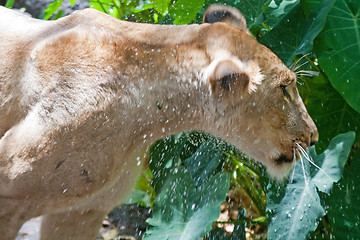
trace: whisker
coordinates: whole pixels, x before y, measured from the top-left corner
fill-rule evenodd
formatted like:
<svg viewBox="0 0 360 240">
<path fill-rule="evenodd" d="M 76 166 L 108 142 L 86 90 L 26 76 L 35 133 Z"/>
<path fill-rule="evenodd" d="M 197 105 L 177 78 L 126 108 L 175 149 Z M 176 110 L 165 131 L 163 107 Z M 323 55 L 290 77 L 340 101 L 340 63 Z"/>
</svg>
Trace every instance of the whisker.
<svg viewBox="0 0 360 240">
<path fill-rule="evenodd" d="M 319 74 L 319 72 L 317 71 L 305 70 L 302 70 L 295 72 L 296 76 L 306 76 L 311 77 L 320 75 Z"/>
<path fill-rule="evenodd" d="M 297 66 L 296 65 L 296 69 L 295 67 L 293 71 L 295 72 L 302 67 L 307 64 L 309 63 L 306 61 L 305 62 Z"/>
<path fill-rule="evenodd" d="M 302 76 L 311 77 L 316 76 L 316 75 L 305 73 L 301 73 L 296 75 L 298 77 Z"/>
<path fill-rule="evenodd" d="M 293 71 L 295 70 L 295 66 L 306 56 L 304 55 L 290 65 L 289 69 Z"/>
<path fill-rule="evenodd" d="M 296 142 L 294 143 L 298 146 L 298 150 L 300 150 L 303 155 L 307 158 L 309 158 L 309 155 L 308 154 L 301 145 Z"/>
<path fill-rule="evenodd" d="M 314 166 L 325 174 L 330 180 L 334 181 L 325 171 L 312 161 L 311 157 L 308 154 L 303 148 L 301 145 L 295 142 L 295 143 L 299 148 L 299 149 L 303 154 L 306 159 L 307 160 Z"/>
<path fill-rule="evenodd" d="M 297 77 L 297 84 L 302 85 L 304 85 L 306 81 L 306 80 L 303 76 L 299 75 L 295 76 Z"/>
<path fill-rule="evenodd" d="M 302 156 L 299 152 L 299 150 L 297 150 L 298 154 L 300 155 L 300 159 L 302 167 L 304 177 L 305 185 L 307 186 L 308 185 L 308 181 L 307 181 L 305 169 L 303 161 Z"/>
<path fill-rule="evenodd" d="M 303 67 L 303 64 L 299 66 L 296 66 L 302 59 L 311 54 L 309 53 L 308 53 L 304 55 L 297 60 L 292 64 L 291 65 L 289 68 L 290 70 L 295 71 L 301 67 L 302 65 Z"/>
<path fill-rule="evenodd" d="M 294 148 L 293 150 L 293 164 L 294 166 L 291 177 L 290 182 L 293 183 L 294 176 L 296 167 L 296 154 Z"/>
</svg>

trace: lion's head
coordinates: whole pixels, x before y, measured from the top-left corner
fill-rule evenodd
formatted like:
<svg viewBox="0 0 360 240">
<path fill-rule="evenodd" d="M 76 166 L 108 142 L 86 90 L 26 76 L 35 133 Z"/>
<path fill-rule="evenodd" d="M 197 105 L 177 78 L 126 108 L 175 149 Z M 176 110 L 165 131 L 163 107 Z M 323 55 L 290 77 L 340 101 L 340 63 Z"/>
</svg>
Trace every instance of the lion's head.
<svg viewBox="0 0 360 240">
<path fill-rule="evenodd" d="M 221 33 L 217 40 L 212 40 L 212 48 L 216 54 L 211 63 L 203 72 L 203 81 L 207 83 L 217 112 L 217 118 L 211 119 L 220 127 L 213 130 L 214 134 L 219 135 L 239 148 L 248 155 L 266 166 L 270 174 L 279 180 L 288 175 L 293 163 L 299 158 L 299 148 L 307 148 L 318 140 L 318 131 L 313 121 L 309 115 L 299 94 L 296 84 L 296 75 L 284 65 L 278 57 L 266 47 L 260 44 L 249 34 L 244 17 L 236 9 L 216 5 L 209 8 L 204 15 L 204 22 L 212 23 L 219 26 L 216 31 L 217 34 Z M 215 51 L 219 45 L 227 51 Z M 226 42 L 220 39 L 226 34 Z M 231 44 L 227 46 L 222 46 L 230 40 Z M 223 23 L 228 24 L 227 29 Z"/>
</svg>

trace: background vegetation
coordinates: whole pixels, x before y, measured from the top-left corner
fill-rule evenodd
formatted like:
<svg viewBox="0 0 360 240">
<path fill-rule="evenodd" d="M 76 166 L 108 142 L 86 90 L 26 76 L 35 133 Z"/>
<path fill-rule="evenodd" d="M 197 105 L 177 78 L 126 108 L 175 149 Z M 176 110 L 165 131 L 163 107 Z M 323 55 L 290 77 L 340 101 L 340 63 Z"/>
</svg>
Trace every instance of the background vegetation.
<svg viewBox="0 0 360 240">
<path fill-rule="evenodd" d="M 298 87 L 309 112 L 319 129 L 320 141 L 305 154 L 303 159 L 308 158 L 322 168 L 321 171 L 307 160 L 298 162 L 289 182 L 280 186 L 270 180 L 261 166 L 248 160 L 232 147 L 211 136 L 197 132 L 183 133 L 160 140 L 151 147 L 149 154 L 149 168 L 138 181 L 137 189 L 129 200 L 152 208 L 154 216 L 147 221 L 149 226 L 143 239 L 198 239 L 202 237 L 206 239 L 245 239 L 245 227 L 249 236 L 250 230 L 268 228 L 268 239 L 357 239 L 360 235 L 360 174 L 360 140 L 360 0 L 218 0 L 120 0 L 90 0 L 90 6 L 120 19 L 132 21 L 169 24 L 201 23 L 202 16 L 207 7 L 215 2 L 237 7 L 245 16 L 250 30 L 255 37 L 274 52 L 290 67 L 296 71 L 298 76 Z M 226 198 L 229 203 L 234 203 L 235 196 L 241 199 L 240 208 L 236 217 L 225 222 L 217 222 L 221 205 Z M 44 13 L 44 19 L 62 17 L 62 12 L 56 12 L 63 0 L 55 0 Z M 227 224 L 233 227 L 230 232 L 225 233 L 220 227 Z M 13 1 L 8 0 L 8 8 Z M 69 0 L 73 5 L 75 0 Z"/>
</svg>

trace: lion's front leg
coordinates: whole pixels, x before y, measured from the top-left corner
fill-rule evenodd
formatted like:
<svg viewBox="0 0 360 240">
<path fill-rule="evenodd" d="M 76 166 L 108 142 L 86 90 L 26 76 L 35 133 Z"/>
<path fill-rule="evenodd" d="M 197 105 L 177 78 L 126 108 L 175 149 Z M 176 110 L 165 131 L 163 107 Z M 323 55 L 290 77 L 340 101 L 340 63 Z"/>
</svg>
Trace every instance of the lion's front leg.
<svg viewBox="0 0 360 240">
<path fill-rule="evenodd" d="M 24 222 L 30 218 L 29 214 L 26 209 L 29 209 L 28 203 L 24 200 L 20 200 L 15 198 L 1 196 L 0 192 L 0 239 L 4 239 L 11 240 L 15 239 L 19 230 Z"/>
<path fill-rule="evenodd" d="M 44 216 L 42 220 L 41 229 L 41 240 L 94 240 L 96 237 L 101 226 L 103 220 L 107 212 L 102 211 L 90 210 L 85 211 L 68 211 L 60 213 L 54 214 L 49 214 Z"/>
</svg>

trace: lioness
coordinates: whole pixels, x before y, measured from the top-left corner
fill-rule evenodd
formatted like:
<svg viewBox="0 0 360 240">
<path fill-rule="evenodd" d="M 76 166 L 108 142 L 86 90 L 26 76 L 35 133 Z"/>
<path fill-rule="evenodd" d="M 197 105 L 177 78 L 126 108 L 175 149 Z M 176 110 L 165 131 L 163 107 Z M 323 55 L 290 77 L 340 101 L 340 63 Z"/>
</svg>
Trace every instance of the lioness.
<svg viewBox="0 0 360 240">
<path fill-rule="evenodd" d="M 305 148 L 318 139 L 317 129 L 307 112 L 297 90 L 295 74 L 280 61 L 277 56 L 249 35 L 242 15 L 236 9 L 214 6 L 205 13 L 205 24 L 184 26 L 165 26 L 124 22 L 92 9 L 82 10 L 56 21 L 44 21 L 32 19 L 8 9 L 0 7 L 0 239 L 14 239 L 20 227 L 26 220 L 36 216 L 44 215 L 41 230 L 41 239 L 53 240 L 74 239 L 94 239 L 104 216 L 115 205 L 128 196 L 141 170 L 141 163 L 149 147 L 155 140 L 180 131 L 194 129 L 208 132 L 233 144 L 251 157 L 265 165 L 271 175 L 281 178 L 287 175 L 296 157 L 295 150 L 298 144 Z"/>
</svg>

